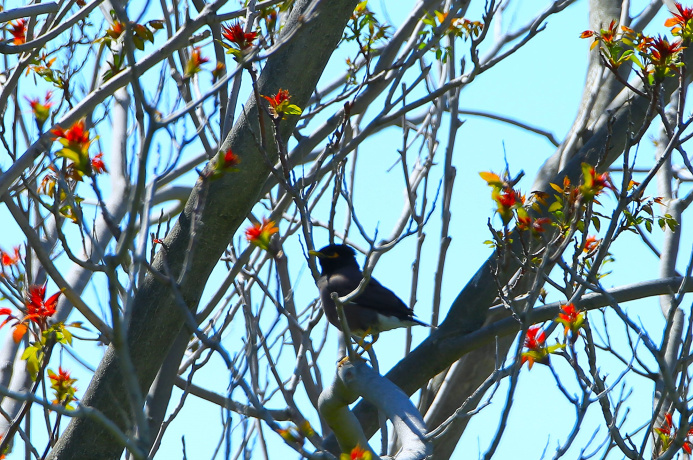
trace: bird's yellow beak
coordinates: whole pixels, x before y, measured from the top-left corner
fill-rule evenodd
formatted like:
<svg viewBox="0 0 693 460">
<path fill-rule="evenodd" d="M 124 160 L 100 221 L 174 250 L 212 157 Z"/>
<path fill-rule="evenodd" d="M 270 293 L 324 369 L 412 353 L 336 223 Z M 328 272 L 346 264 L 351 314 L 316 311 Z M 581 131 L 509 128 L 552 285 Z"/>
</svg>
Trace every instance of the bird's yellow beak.
<svg viewBox="0 0 693 460">
<path fill-rule="evenodd" d="M 311 256 L 312 255 L 321 259 L 334 259 L 339 257 L 339 254 L 335 253 L 331 254 L 327 254 L 317 251 L 313 250 L 309 250 L 308 252 Z"/>
</svg>

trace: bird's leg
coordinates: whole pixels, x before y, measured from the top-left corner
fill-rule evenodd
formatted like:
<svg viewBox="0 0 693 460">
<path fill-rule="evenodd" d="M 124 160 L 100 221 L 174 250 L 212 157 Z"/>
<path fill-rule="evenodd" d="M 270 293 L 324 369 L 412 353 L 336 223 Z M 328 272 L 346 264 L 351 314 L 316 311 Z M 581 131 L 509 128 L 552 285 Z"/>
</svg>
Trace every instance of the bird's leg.
<svg viewBox="0 0 693 460">
<path fill-rule="evenodd" d="M 362 355 L 372 348 L 373 344 L 377 341 L 379 337 L 379 333 L 371 334 L 371 327 L 365 331 L 364 335 L 357 343 L 357 349 L 360 348 L 363 350 L 357 354 Z M 372 339 L 370 342 L 366 343 L 365 338 L 369 335 L 371 335 Z"/>
</svg>

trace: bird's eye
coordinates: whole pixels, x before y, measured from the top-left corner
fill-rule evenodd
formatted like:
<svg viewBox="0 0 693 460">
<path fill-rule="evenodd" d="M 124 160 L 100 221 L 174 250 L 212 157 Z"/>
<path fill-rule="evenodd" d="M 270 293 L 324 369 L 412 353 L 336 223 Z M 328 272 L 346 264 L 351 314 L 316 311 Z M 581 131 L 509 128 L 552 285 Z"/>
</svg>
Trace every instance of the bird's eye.
<svg viewBox="0 0 693 460">
<path fill-rule="evenodd" d="M 330 254 L 326 254 L 325 257 L 335 259 L 339 257 L 339 254 L 335 252 L 335 253 Z"/>
</svg>

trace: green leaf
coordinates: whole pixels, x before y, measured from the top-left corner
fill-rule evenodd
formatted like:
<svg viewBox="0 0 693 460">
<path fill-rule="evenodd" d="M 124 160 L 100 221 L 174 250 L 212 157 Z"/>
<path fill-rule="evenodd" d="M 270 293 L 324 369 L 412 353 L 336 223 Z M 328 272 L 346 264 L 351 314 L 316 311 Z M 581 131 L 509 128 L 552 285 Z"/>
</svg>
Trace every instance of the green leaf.
<svg viewBox="0 0 693 460">
<path fill-rule="evenodd" d="M 552 213 L 558 211 L 562 209 L 562 203 L 558 202 L 560 201 L 555 201 L 549 206 L 548 211 L 550 213 Z"/>
<path fill-rule="evenodd" d="M 434 19 L 432 17 L 428 16 L 426 16 L 426 17 L 422 19 L 422 23 L 423 23 L 432 27 L 436 27 L 436 23 Z"/>
<path fill-rule="evenodd" d="M 289 104 L 282 110 L 284 114 L 289 115 L 299 115 L 302 113 L 302 109 L 298 107 L 299 106 L 293 104 Z"/>
<path fill-rule="evenodd" d="M 30 374 L 33 381 L 36 381 L 37 376 L 40 369 L 40 364 L 43 358 L 43 354 L 40 347 L 36 345 L 32 345 L 27 347 L 23 353 L 21 359 L 26 361 L 26 367 Z"/>
<path fill-rule="evenodd" d="M 160 30 L 164 28 L 164 21 L 162 20 L 151 20 L 146 24 L 150 27 L 155 30 Z"/>
</svg>

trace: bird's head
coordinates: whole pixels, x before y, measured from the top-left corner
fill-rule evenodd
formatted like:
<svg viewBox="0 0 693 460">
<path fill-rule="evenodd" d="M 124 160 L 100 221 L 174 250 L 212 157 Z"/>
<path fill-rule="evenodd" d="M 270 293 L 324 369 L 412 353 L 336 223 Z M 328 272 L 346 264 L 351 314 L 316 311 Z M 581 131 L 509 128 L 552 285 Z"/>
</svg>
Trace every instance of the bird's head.
<svg viewBox="0 0 693 460">
<path fill-rule="evenodd" d="M 332 244 L 322 248 L 318 251 L 311 250 L 309 253 L 318 258 L 322 270 L 322 274 L 330 274 L 341 268 L 352 265 L 359 267 L 355 257 L 356 253 L 354 249 L 346 245 Z"/>
</svg>

